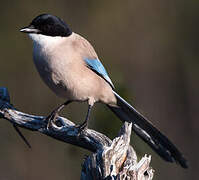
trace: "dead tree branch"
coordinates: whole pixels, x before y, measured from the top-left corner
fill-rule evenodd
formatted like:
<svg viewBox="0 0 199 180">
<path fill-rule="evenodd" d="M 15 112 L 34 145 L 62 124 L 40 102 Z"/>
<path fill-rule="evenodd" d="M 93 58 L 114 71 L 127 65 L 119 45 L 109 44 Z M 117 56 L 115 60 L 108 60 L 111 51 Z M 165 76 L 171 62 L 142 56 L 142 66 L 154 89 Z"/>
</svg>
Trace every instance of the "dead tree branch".
<svg viewBox="0 0 199 180">
<path fill-rule="evenodd" d="M 93 152 L 93 154 L 85 159 L 82 169 L 81 180 L 105 180 L 112 179 L 151 180 L 153 177 L 154 170 L 148 166 L 150 165 L 151 157 L 144 156 L 138 163 L 137 161 L 137 157 L 135 152 L 133 148 L 129 145 L 130 141 L 131 130 L 132 124 L 125 122 L 122 127 L 117 137 L 113 141 L 103 134 L 90 129 L 86 129 L 80 133 L 78 128 L 76 127 L 74 123 L 63 117 L 58 117 L 55 123 L 52 123 L 48 129 L 47 126 L 46 117 L 42 116 L 37 116 L 24 113 L 16 110 L 10 103 L 10 99 L 9 94 L 6 88 L 2 87 L 0 90 L 0 118 L 4 118 L 13 124 L 23 128 L 28 129 L 32 131 L 37 131 L 48 136 L 55 138 L 55 139 L 81 147 Z"/>
</svg>

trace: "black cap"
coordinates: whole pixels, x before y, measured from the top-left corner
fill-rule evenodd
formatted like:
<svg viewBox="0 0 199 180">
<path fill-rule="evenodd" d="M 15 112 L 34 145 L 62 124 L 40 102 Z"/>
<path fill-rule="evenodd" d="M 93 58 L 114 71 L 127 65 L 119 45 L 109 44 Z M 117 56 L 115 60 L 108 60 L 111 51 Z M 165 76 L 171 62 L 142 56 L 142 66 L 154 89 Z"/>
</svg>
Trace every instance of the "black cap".
<svg viewBox="0 0 199 180">
<path fill-rule="evenodd" d="M 48 14 L 42 14 L 33 19 L 29 26 L 26 27 L 21 29 L 20 31 L 26 33 L 32 33 L 41 34 L 49 36 L 57 36 L 66 37 L 71 35 L 72 33 L 71 29 L 68 26 L 63 20 L 55 16 Z"/>
</svg>

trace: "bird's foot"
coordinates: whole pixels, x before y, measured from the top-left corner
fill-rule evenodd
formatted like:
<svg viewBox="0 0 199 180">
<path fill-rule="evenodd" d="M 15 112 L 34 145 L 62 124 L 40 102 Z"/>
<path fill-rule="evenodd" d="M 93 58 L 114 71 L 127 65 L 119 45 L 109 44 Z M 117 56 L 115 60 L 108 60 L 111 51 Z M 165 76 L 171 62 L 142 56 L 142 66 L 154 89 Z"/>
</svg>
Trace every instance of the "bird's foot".
<svg viewBox="0 0 199 180">
<path fill-rule="evenodd" d="M 55 122 L 57 117 L 58 117 L 58 113 L 55 111 L 52 112 L 47 116 L 45 120 L 48 122 L 47 125 L 47 129 L 49 129 L 53 122 L 54 123 Z"/>
</svg>

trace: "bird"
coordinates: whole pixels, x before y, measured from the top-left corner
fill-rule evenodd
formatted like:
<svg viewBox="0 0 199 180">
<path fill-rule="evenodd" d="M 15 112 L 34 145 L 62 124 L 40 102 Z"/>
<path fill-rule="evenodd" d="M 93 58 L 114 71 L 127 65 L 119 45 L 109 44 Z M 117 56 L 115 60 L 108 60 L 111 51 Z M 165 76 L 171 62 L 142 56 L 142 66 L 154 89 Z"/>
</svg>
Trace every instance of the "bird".
<svg viewBox="0 0 199 180">
<path fill-rule="evenodd" d="M 64 107 L 73 102 L 88 102 L 88 109 L 85 120 L 77 127 L 82 131 L 88 127 L 88 122 L 93 105 L 98 102 L 104 104 L 123 122 L 131 122 L 133 131 L 159 155 L 163 159 L 168 162 L 175 162 L 184 168 L 188 168 L 187 161 L 183 156 L 183 155 L 169 139 L 145 117 L 139 112 L 129 103 L 125 100 L 117 93 L 113 84 L 106 70 L 90 42 L 80 35 L 72 31 L 68 24 L 65 21 L 58 17 L 47 13 L 36 16 L 29 25 L 19 30 L 27 34 L 33 42 L 33 60 L 37 70 L 41 78 L 54 93 L 65 100 L 65 102 L 53 110 L 47 118 L 48 126 L 53 122 L 54 122 L 59 113 Z"/>
</svg>

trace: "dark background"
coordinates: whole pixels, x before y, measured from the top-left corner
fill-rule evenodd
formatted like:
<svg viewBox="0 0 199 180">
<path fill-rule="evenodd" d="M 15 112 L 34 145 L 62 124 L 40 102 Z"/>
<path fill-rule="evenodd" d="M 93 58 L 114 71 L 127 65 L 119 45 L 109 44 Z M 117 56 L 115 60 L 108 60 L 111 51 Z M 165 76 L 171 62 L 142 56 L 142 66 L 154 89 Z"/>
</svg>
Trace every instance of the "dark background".
<svg viewBox="0 0 199 180">
<path fill-rule="evenodd" d="M 29 24 L 34 17 L 42 13 L 49 13 L 59 16 L 71 26 L 72 30 L 82 35 L 90 41 L 95 48 L 101 60 L 108 71 L 117 90 L 120 94 L 133 104 L 171 139 L 179 148 L 189 161 L 190 168 L 186 170 L 177 165 L 164 162 L 141 141 L 136 137 L 132 136 L 132 142 L 140 158 L 146 153 L 152 155 L 152 165 L 155 170 L 155 179 L 165 180 L 170 179 L 180 180 L 197 179 L 199 167 L 198 149 L 198 126 L 199 84 L 198 80 L 199 70 L 199 40 L 198 36 L 199 30 L 198 22 L 199 16 L 199 1 L 193 0 L 159 0 L 147 1 L 133 0 L 119 1 L 115 0 L 103 1 L 84 0 L 86 1 L 62 0 L 58 1 L 44 0 L 25 1 L 21 0 L 14 1 L 9 0 L 1 2 L 0 11 L 0 49 L 1 53 L 0 74 L 1 85 L 9 88 L 12 103 L 20 110 L 28 113 L 40 115 L 47 115 L 54 107 L 64 101 L 58 98 L 44 85 L 35 69 L 32 59 L 32 43 L 26 35 L 19 32 L 20 28 Z M 1 119 L 0 128 L 0 180 L 25 180 L 46 179 L 50 180 L 79 179 L 82 162 L 85 154 L 89 154 L 89 152 L 77 147 L 54 140 L 38 133 L 22 130 L 30 142 L 33 148 L 31 150 L 27 148 L 8 122 Z M 116 135 L 121 125 L 120 121 L 103 105 L 96 105 L 92 114 L 89 127 L 104 133 L 112 138 Z M 62 115 L 79 123 L 85 117 L 87 106 L 83 104 L 74 103 L 63 110 Z"/>
</svg>

